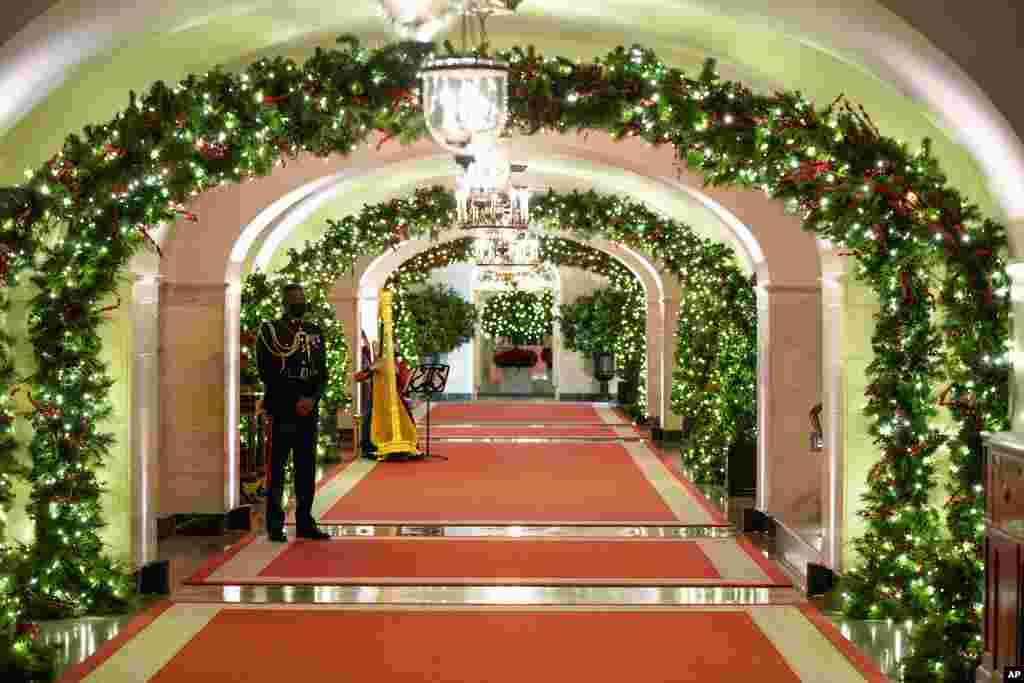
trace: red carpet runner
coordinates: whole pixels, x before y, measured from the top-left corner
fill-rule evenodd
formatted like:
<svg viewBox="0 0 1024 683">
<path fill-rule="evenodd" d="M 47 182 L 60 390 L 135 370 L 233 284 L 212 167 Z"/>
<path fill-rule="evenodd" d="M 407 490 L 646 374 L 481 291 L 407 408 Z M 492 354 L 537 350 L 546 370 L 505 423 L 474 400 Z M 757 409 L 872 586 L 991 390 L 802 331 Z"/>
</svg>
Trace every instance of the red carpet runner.
<svg viewBox="0 0 1024 683">
<path fill-rule="evenodd" d="M 254 683 L 352 681 L 383 683 L 419 683 L 430 681 L 509 683 L 566 683 L 573 680 L 591 683 L 619 683 L 631 681 L 799 683 L 799 678 L 748 615 L 742 612 L 588 612 L 500 612 L 310 611 L 268 610 L 227 610 L 219 614 L 150 680 L 156 683 L 223 683 L 234 681 Z M 245 657 L 231 655 L 244 647 Z"/>
<path fill-rule="evenodd" d="M 432 438 L 519 438 L 537 438 L 582 437 L 614 438 L 620 435 L 613 427 L 583 426 L 579 427 L 546 425 L 541 427 L 523 426 L 505 426 L 463 427 L 451 425 L 432 426 L 430 434 Z M 425 426 L 421 424 L 418 428 L 421 442 L 426 440 Z M 629 430 L 624 436 L 636 436 L 635 432 Z"/>
<path fill-rule="evenodd" d="M 381 463 L 320 518 L 325 522 L 354 522 L 374 520 L 421 521 L 486 520 L 517 522 L 532 521 L 673 522 L 677 520 L 622 446 L 614 443 L 562 444 L 541 444 L 437 443 L 434 450 L 450 459 L 445 461 Z"/>
<path fill-rule="evenodd" d="M 485 401 L 474 403 L 444 403 L 432 405 L 431 420 L 432 424 L 447 422 L 517 422 L 550 423 L 568 422 L 599 423 L 604 422 L 594 409 L 588 405 L 528 403 L 502 403 Z"/>
</svg>

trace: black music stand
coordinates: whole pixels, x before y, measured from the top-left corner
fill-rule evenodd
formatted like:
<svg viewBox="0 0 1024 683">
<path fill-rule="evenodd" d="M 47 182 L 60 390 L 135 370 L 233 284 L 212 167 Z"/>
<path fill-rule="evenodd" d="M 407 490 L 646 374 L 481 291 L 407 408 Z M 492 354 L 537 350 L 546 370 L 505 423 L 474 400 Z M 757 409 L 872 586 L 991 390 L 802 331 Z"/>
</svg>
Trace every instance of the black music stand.
<svg viewBox="0 0 1024 683">
<path fill-rule="evenodd" d="M 427 404 L 426 420 L 427 429 L 425 458 L 431 457 L 430 448 L 430 402 L 433 395 L 444 391 L 450 371 L 450 366 L 443 364 L 423 364 L 413 369 L 411 375 L 404 392 L 406 398 L 412 394 L 418 394 L 425 397 Z"/>
</svg>

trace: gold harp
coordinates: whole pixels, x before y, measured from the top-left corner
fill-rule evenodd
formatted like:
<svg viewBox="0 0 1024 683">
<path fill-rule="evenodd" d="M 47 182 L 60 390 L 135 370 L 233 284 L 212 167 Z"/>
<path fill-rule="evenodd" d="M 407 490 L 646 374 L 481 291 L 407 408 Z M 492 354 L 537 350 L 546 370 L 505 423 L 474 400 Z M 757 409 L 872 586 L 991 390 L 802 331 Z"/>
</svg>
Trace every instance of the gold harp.
<svg viewBox="0 0 1024 683">
<path fill-rule="evenodd" d="M 371 438 L 377 449 L 377 456 L 380 461 L 392 454 L 418 454 L 416 426 L 405 409 L 398 394 L 393 334 L 393 312 L 392 308 L 393 294 L 390 290 L 384 289 L 380 293 L 379 302 L 382 327 L 381 350 L 379 360 L 381 364 L 374 378 L 373 387 L 373 408 L 371 420 Z"/>
</svg>

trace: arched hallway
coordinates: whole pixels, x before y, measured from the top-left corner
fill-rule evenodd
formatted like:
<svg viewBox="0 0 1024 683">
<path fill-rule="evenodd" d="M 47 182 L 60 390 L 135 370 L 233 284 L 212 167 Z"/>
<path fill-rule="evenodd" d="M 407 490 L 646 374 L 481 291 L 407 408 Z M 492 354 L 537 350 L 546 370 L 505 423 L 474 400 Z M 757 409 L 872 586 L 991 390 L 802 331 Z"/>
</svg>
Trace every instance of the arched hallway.
<svg viewBox="0 0 1024 683">
<path fill-rule="evenodd" d="M 995 683 L 1006 664 L 1024 663 L 1021 513 L 1013 453 L 1024 459 L 1024 439 L 1004 431 L 1023 424 L 1024 204 L 1024 98 L 1005 82 L 1005 66 L 1024 50 L 1015 32 L 1021 10 L 1012 0 L 828 0 L 783 5 L 746 0 L 162 0 L 21 0 L 0 27 L 0 462 L 0 675 L 48 677 L 46 644 L 57 644 L 65 680 L 378 676 L 382 662 L 395 680 L 536 678 L 854 680 L 904 677 L 907 683 Z M 373 463 L 351 452 L 366 401 L 351 374 L 375 339 L 378 293 L 404 265 L 506 220 L 464 221 L 466 188 L 496 150 L 515 189 L 488 187 L 504 167 L 484 168 L 482 189 L 503 200 L 533 191 L 523 233 L 563 237 L 618 263 L 638 284 L 628 300 L 629 334 L 603 331 L 603 347 L 585 347 L 557 318 L 615 288 L 609 275 L 546 262 L 547 333 L 524 341 L 477 327 L 450 354 L 453 388 L 432 411 L 435 459 Z M 271 544 L 258 513 L 266 486 L 259 457 L 269 437 L 253 353 L 262 321 L 277 317 L 282 284 L 302 282 L 316 309 L 304 321 L 329 329 L 332 358 L 321 418 L 314 516 L 332 538 Z M 454 14 L 468 4 L 494 19 L 483 54 L 495 49 L 507 78 L 489 97 L 431 97 L 429 41 L 458 37 Z M 481 310 L 501 299 L 477 256 L 427 279 Z M 437 128 L 490 105 L 506 110 L 473 161 Z M 629 340 L 640 361 L 613 376 L 606 364 Z M 495 396 L 529 401 L 457 403 Z M 419 359 L 449 352 L 417 348 Z"/>
</svg>

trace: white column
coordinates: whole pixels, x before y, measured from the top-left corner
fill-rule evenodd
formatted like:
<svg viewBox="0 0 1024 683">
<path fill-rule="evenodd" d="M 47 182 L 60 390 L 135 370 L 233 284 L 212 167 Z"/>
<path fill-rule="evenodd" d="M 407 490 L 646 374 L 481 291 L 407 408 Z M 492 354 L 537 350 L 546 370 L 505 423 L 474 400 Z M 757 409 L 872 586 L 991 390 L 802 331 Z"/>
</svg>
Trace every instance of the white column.
<svg viewBox="0 0 1024 683">
<path fill-rule="evenodd" d="M 136 275 L 132 292 L 132 313 L 134 324 L 134 340 L 131 399 L 131 441 L 133 488 L 132 521 L 132 556 L 138 567 L 157 559 L 157 503 L 159 472 L 160 416 L 159 407 L 159 275 Z"/>
<path fill-rule="evenodd" d="M 1019 323 L 1024 319 L 1024 258 L 1012 259 L 1007 269 L 1011 279 L 1011 309 L 1012 313 L 1011 324 L 1011 357 L 1013 364 L 1011 384 L 1011 430 L 1016 431 L 1024 431 L 1024 324 Z M 1011 223 L 1009 234 L 1014 235 L 1024 234 L 1024 219 Z"/>
<path fill-rule="evenodd" d="M 238 444 L 239 432 L 238 427 L 240 407 L 240 352 L 241 282 L 239 277 L 227 283 L 225 294 L 225 357 L 224 361 L 225 377 L 225 433 L 227 437 L 225 447 L 225 474 L 224 509 L 228 511 L 238 507 L 240 500 L 240 478 Z"/>
<path fill-rule="evenodd" d="M 846 380 L 844 347 L 846 330 L 846 259 L 830 254 L 823 254 L 822 297 L 822 366 L 823 410 L 821 415 L 824 434 L 824 468 L 822 480 L 823 524 L 824 540 L 823 559 L 830 568 L 838 572 L 842 570 L 842 557 L 844 505 L 845 444 Z"/>
<path fill-rule="evenodd" d="M 791 523 L 798 524 L 820 519 L 821 474 L 820 454 L 810 452 L 808 412 L 819 400 L 820 369 L 819 365 L 820 291 L 818 285 L 758 285 L 759 372 L 757 509 Z"/>
<path fill-rule="evenodd" d="M 338 416 L 338 428 L 349 428 L 353 427 L 351 415 L 361 411 L 360 400 L 358 385 L 351 375 L 360 369 L 361 357 L 360 349 L 361 343 L 357 293 L 350 289 L 339 288 L 343 291 L 336 290 L 331 295 L 329 302 L 335 310 L 336 317 L 342 325 L 348 338 L 346 340 L 349 346 L 349 376 L 345 379 L 348 383 L 350 395 L 353 399 L 352 408 L 348 416 L 343 413 Z"/>
<path fill-rule="evenodd" d="M 663 393 L 661 389 L 662 369 L 662 351 L 666 345 L 662 331 L 664 327 L 662 302 L 653 296 L 648 296 L 646 311 L 646 354 L 647 366 L 646 375 L 648 410 L 649 415 L 663 416 L 661 400 Z"/>
<path fill-rule="evenodd" d="M 665 431 L 681 429 L 682 423 L 681 416 L 673 413 L 671 409 L 671 388 L 673 384 L 673 377 L 676 366 L 675 359 L 677 340 L 678 324 L 681 302 L 677 299 L 664 299 L 660 302 L 661 324 L 656 338 L 660 344 L 660 359 L 659 411 L 661 427 Z"/>
</svg>

